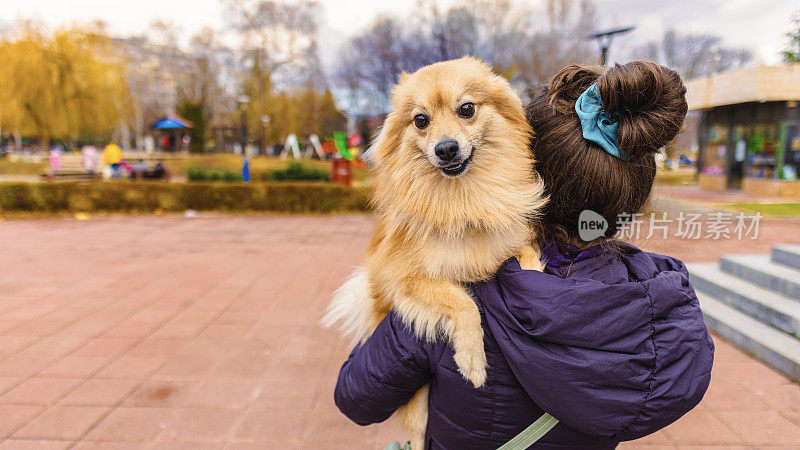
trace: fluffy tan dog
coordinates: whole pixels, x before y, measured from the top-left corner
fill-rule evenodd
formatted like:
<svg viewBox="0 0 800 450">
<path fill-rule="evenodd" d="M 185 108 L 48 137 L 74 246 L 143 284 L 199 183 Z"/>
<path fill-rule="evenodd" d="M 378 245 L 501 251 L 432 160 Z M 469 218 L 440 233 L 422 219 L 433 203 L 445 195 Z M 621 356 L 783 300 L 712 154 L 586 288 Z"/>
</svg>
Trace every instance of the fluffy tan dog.
<svg viewBox="0 0 800 450">
<path fill-rule="evenodd" d="M 460 373 L 477 387 L 486 380 L 486 361 L 480 315 L 477 306 L 462 284 L 490 278 L 504 260 L 516 255 L 525 269 L 540 269 L 539 252 L 534 248 L 530 223 L 544 203 L 542 183 L 535 172 L 529 146 L 531 134 L 520 100 L 507 82 L 479 60 L 469 57 L 426 66 L 411 75 L 403 74 L 392 94 L 392 109 L 376 142 L 369 152 L 374 170 L 373 202 L 380 217 L 367 252 L 365 270 L 359 270 L 337 292 L 323 323 L 344 322 L 344 328 L 362 341 L 393 308 L 420 338 L 431 340 L 443 335 L 452 345 Z M 404 427 L 412 433 L 412 448 L 421 449 L 427 422 L 427 386 L 398 412 Z"/>
</svg>

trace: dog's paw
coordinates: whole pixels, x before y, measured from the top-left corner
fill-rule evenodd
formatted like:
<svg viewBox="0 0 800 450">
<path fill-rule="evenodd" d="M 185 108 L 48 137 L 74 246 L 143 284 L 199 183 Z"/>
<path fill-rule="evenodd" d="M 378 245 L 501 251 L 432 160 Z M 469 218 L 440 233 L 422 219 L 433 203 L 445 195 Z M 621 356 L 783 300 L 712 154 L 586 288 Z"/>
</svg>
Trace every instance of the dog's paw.
<svg viewBox="0 0 800 450">
<path fill-rule="evenodd" d="M 472 346 L 456 349 L 454 359 L 458 367 L 460 373 L 476 387 L 480 387 L 485 383 L 487 376 L 487 361 L 482 344 L 479 348 Z"/>
<path fill-rule="evenodd" d="M 520 266 L 523 270 L 540 271 L 544 270 L 545 265 L 541 260 L 541 255 L 538 249 L 529 244 L 525 244 L 519 251 L 517 258 Z"/>
</svg>

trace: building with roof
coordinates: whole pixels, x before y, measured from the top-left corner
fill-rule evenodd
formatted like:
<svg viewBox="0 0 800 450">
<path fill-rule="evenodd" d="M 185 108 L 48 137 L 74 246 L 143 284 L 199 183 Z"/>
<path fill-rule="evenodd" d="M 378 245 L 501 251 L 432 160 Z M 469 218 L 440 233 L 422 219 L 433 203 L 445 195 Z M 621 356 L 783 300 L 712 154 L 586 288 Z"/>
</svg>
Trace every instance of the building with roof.
<svg viewBox="0 0 800 450">
<path fill-rule="evenodd" d="M 152 125 L 152 129 L 158 138 L 157 144 L 160 151 L 169 151 L 174 152 L 188 149 L 188 131 L 193 128 L 193 124 L 187 120 L 177 115 L 168 115 L 158 120 Z"/>
<path fill-rule="evenodd" d="M 797 180 L 800 166 L 800 64 L 777 66 L 761 66 L 715 74 L 686 81 L 689 109 L 700 112 L 698 135 L 699 152 L 697 165 L 700 185 L 710 190 L 740 189 L 758 195 L 781 196 L 800 196 L 800 184 Z"/>
</svg>

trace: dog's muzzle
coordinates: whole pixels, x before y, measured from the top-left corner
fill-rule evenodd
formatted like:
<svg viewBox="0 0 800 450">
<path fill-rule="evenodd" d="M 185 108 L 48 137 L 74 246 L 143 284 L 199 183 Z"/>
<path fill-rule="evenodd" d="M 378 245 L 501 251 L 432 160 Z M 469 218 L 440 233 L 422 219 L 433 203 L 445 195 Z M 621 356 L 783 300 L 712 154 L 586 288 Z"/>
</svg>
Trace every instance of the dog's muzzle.
<svg viewBox="0 0 800 450">
<path fill-rule="evenodd" d="M 471 162 L 474 152 L 470 151 L 469 155 L 464 155 L 460 148 L 458 142 L 452 139 L 449 139 L 438 142 L 434 148 L 434 152 L 436 156 L 435 166 L 447 177 L 455 177 L 465 173 Z"/>
</svg>

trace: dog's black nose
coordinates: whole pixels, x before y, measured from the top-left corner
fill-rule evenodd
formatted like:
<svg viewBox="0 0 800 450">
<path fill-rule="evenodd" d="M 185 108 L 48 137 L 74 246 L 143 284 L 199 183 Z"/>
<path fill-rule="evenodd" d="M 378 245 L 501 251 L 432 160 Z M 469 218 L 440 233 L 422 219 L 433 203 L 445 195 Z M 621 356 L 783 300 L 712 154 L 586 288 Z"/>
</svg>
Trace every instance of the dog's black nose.
<svg viewBox="0 0 800 450">
<path fill-rule="evenodd" d="M 437 157 L 441 160 L 445 162 L 449 162 L 455 159 L 458 154 L 459 150 L 459 145 L 457 141 L 450 139 L 444 140 L 437 143 L 434 150 Z"/>
</svg>

